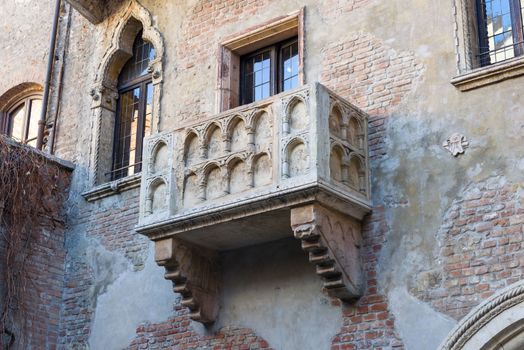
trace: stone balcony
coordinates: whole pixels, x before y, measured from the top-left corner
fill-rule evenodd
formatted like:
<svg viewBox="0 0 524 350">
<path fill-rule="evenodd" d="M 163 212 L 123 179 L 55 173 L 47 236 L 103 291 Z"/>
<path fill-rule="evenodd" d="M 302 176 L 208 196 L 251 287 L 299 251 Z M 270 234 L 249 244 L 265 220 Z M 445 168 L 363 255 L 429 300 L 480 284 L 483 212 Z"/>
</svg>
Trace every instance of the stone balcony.
<svg viewBox="0 0 524 350">
<path fill-rule="evenodd" d="M 347 301 L 359 298 L 363 287 L 360 262 L 361 220 L 371 209 L 367 141 L 367 115 L 320 84 L 312 84 L 259 102 L 237 108 L 170 132 L 165 132 L 146 138 L 144 151 L 141 193 L 140 220 L 136 230 L 156 242 L 156 262 L 166 268 L 166 277 L 174 282 L 174 290 L 182 294 L 183 304 L 190 308 L 192 319 L 206 323 L 213 322 L 217 316 L 220 279 L 219 252 L 249 246 L 293 236 L 299 240 L 323 281 L 324 290 L 331 296 Z"/>
</svg>

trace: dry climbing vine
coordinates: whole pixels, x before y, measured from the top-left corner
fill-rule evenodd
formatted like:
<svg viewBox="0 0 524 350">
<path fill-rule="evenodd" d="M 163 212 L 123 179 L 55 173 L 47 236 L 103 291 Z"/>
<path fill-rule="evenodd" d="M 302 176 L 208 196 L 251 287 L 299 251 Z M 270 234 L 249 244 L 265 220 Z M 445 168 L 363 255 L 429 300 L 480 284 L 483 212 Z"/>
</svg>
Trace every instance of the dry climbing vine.
<svg viewBox="0 0 524 350">
<path fill-rule="evenodd" d="M 37 262 L 32 260 L 38 244 L 44 225 L 52 229 L 55 222 L 53 218 L 57 218 L 65 194 L 63 182 L 60 175 L 60 168 L 30 147 L 17 145 L 0 135 L 0 292 L 0 349 L 10 348 L 16 337 L 17 345 L 23 347 L 24 337 L 17 335 L 24 334 L 30 318 L 30 308 L 35 306 L 35 298 L 39 298 L 41 292 L 32 280 L 30 270 L 31 266 L 36 266 Z"/>
</svg>

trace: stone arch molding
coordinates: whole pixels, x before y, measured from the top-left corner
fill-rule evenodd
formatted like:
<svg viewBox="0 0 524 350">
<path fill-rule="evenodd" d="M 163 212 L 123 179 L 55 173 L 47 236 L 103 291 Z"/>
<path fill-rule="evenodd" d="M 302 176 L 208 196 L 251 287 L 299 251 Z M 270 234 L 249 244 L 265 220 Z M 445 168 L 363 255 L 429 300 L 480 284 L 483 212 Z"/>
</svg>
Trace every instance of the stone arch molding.
<svg viewBox="0 0 524 350">
<path fill-rule="evenodd" d="M 438 349 L 442 350 L 497 350 L 501 349 L 514 350 L 522 349 L 524 345 L 524 280 L 513 284 L 495 294 L 472 310 L 468 315 L 464 317 L 454 329 L 450 333 Z"/>
<path fill-rule="evenodd" d="M 90 181 L 92 186 L 106 182 L 105 173 L 111 168 L 112 142 L 118 95 L 117 84 L 119 74 L 124 65 L 132 55 L 132 49 L 135 37 L 142 29 L 142 38 L 152 44 L 155 49 L 156 57 L 150 63 L 148 71 L 152 75 L 153 93 L 152 124 L 152 133 L 158 133 L 161 113 L 160 106 L 160 101 L 162 93 L 163 71 L 163 64 L 165 51 L 164 42 L 162 36 L 154 24 L 150 12 L 136 0 L 132 0 L 115 15 L 116 19 L 111 23 L 116 23 L 113 29 L 109 28 L 107 30 L 113 33 L 111 39 L 110 45 L 103 55 L 97 70 L 94 83 L 90 93 L 92 100 L 93 127 L 91 168 L 92 172 Z"/>
<path fill-rule="evenodd" d="M 8 89 L 7 91 L 0 95 L 0 112 L 6 112 L 8 108 L 13 106 L 13 104 L 17 102 L 22 98 L 28 95 L 33 94 L 41 94 L 43 90 L 42 85 L 34 82 L 24 82 Z"/>
</svg>

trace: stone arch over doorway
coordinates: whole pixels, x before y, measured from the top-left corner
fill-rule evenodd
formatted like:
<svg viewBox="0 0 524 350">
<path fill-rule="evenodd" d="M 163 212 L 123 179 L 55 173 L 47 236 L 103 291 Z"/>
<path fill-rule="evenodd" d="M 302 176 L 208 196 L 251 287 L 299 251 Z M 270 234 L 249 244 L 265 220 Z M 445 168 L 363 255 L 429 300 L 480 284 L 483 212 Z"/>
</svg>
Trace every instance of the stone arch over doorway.
<svg viewBox="0 0 524 350">
<path fill-rule="evenodd" d="M 524 348 L 524 281 L 519 281 L 498 292 L 475 308 L 465 317 L 460 322 L 451 332 L 439 348 L 443 350 L 519 350 Z"/>
</svg>

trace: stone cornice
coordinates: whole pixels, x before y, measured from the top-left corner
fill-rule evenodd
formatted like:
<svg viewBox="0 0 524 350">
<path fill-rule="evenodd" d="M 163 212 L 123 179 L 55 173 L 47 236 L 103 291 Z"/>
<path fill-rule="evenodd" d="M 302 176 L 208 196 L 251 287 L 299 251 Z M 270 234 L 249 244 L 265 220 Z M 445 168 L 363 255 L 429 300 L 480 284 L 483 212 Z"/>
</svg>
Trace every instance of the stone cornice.
<svg viewBox="0 0 524 350">
<path fill-rule="evenodd" d="M 120 179 L 109 182 L 95 187 L 81 194 L 88 202 L 91 202 L 107 197 L 120 193 L 127 190 L 140 187 L 141 179 L 140 174 L 135 174 L 130 176 Z"/>
<path fill-rule="evenodd" d="M 209 208 L 172 217 L 167 220 L 145 225 L 136 226 L 136 231 L 147 236 L 153 240 L 160 240 L 167 236 L 232 220 L 261 213 L 317 201 L 338 211 L 349 213 L 361 220 L 365 214 L 371 210 L 371 203 L 366 200 L 336 192 L 321 183 L 291 188 L 280 192 L 278 196 L 269 192 L 265 195 L 261 195 L 238 202 L 238 201 L 209 207 Z M 360 205 L 354 205 L 355 201 Z"/>
<path fill-rule="evenodd" d="M 467 73 L 454 77 L 451 81 L 452 84 L 462 91 L 467 91 L 512 78 L 524 75 L 524 57 L 519 57 L 473 70 Z"/>
</svg>

